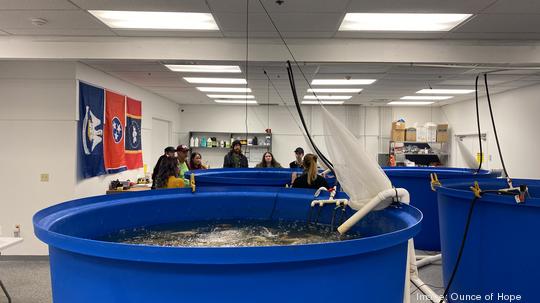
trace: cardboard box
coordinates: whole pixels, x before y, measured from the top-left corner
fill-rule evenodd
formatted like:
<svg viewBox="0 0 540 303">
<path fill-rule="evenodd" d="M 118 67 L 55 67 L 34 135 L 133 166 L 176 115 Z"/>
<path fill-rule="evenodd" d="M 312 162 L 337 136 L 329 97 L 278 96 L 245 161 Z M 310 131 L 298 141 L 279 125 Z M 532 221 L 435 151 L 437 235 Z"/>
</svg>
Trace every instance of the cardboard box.
<svg viewBox="0 0 540 303">
<path fill-rule="evenodd" d="M 407 128 L 406 131 L 405 137 L 405 141 L 417 142 L 416 141 L 416 128 Z"/>
<path fill-rule="evenodd" d="M 404 122 L 392 122 L 392 130 L 404 130 L 406 129 L 405 124 Z"/>
<path fill-rule="evenodd" d="M 441 142 L 441 143 L 449 141 L 448 140 L 448 124 L 439 124 L 437 125 L 436 138 L 436 142 Z"/>
<path fill-rule="evenodd" d="M 405 141 L 405 129 L 392 129 L 391 136 L 391 140 L 394 141 Z"/>
</svg>

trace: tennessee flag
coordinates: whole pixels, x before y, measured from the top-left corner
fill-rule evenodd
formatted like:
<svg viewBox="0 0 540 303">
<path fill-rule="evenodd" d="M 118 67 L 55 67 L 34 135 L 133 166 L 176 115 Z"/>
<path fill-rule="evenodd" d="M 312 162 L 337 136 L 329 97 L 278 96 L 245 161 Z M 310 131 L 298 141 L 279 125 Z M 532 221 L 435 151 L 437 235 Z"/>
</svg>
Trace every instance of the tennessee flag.
<svg viewBox="0 0 540 303">
<path fill-rule="evenodd" d="M 106 106 L 105 115 L 104 140 L 104 163 L 107 173 L 117 173 L 126 170 L 125 151 L 125 127 L 125 101 L 126 97 L 106 90 L 105 101 Z"/>
<path fill-rule="evenodd" d="M 125 156 L 126 164 L 128 169 L 134 169 L 143 167 L 142 153 L 141 130 L 142 109 L 141 102 L 127 97 L 126 116 L 126 128 L 125 151 Z"/>
</svg>

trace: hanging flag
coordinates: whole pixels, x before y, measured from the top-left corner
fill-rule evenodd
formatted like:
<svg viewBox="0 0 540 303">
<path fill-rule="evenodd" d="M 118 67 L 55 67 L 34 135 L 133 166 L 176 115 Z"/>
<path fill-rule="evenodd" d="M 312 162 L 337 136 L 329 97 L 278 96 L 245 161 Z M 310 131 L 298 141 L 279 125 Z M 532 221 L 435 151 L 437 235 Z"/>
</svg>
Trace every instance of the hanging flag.
<svg viewBox="0 0 540 303">
<path fill-rule="evenodd" d="M 142 110 L 141 102 L 127 97 L 126 114 L 126 128 L 125 151 L 126 164 L 128 169 L 134 169 L 143 167 L 142 152 L 141 132 Z"/>
<path fill-rule="evenodd" d="M 105 102 L 106 106 L 105 115 L 106 120 L 104 130 L 104 162 L 107 173 L 117 173 L 126 170 L 125 151 L 124 139 L 125 135 L 125 96 L 108 91 L 105 91 Z"/>
<path fill-rule="evenodd" d="M 104 111 L 104 90 L 94 86 L 80 82 L 79 85 L 79 129 L 78 133 L 80 134 L 79 141 L 81 144 L 80 154 L 82 173 L 83 178 L 87 178 L 105 174 L 103 147 L 103 131 Z"/>
</svg>

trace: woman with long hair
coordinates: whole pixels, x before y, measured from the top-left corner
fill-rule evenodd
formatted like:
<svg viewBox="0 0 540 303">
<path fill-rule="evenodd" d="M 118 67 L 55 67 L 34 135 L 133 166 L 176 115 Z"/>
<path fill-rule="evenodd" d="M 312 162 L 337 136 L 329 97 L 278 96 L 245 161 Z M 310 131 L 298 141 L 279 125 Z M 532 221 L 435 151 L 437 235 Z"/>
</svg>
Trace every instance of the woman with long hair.
<svg viewBox="0 0 540 303">
<path fill-rule="evenodd" d="M 306 154 L 303 159 L 303 167 L 304 171 L 302 175 L 294 179 L 292 186 L 296 188 L 310 188 L 317 189 L 321 187 L 325 187 L 328 188 L 329 186 L 326 180 L 321 176 L 317 174 L 318 170 L 317 163 L 317 156 L 313 154 Z"/>
<path fill-rule="evenodd" d="M 200 153 L 196 152 L 192 152 L 190 157 L 190 161 L 189 164 L 190 170 L 207 169 L 208 169 L 208 167 L 202 164 L 202 157 Z"/>
<path fill-rule="evenodd" d="M 164 158 L 161 164 L 157 175 L 156 180 L 152 180 L 156 183 L 156 188 L 179 188 L 184 186 L 183 178 L 179 178 L 180 170 L 178 166 L 178 159 L 175 157 L 167 157 L 169 158 Z"/>
<path fill-rule="evenodd" d="M 282 168 L 282 167 L 279 162 L 277 162 L 274 158 L 273 154 L 270 152 L 265 152 L 260 163 L 256 165 L 256 168 Z"/>
</svg>

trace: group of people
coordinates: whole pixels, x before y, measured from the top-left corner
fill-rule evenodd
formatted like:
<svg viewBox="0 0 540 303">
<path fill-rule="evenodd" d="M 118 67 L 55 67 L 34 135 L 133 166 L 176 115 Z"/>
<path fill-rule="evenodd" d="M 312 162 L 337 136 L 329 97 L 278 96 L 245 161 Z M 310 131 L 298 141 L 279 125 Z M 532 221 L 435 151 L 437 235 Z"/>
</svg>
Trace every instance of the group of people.
<svg viewBox="0 0 540 303">
<path fill-rule="evenodd" d="M 153 170 L 152 179 L 153 180 L 152 189 L 165 188 L 173 188 L 186 187 L 190 185 L 188 180 L 184 178 L 186 172 L 190 170 L 207 169 L 202 163 L 202 155 L 196 152 L 192 152 L 189 158 L 189 163 L 187 160 L 189 149 L 186 145 L 179 145 L 176 149 L 171 146 L 165 148 L 164 153 L 158 160 Z M 289 164 L 289 168 L 303 168 L 303 173 L 299 176 L 294 172 L 292 176 L 292 187 L 303 188 L 313 188 L 328 187 L 328 184 L 324 177 L 318 174 L 317 156 L 313 154 L 304 154 L 304 151 L 300 146 L 294 151 L 296 159 Z M 248 168 L 248 161 L 246 156 L 242 154 L 241 145 L 241 141 L 237 140 L 232 143 L 231 150 L 224 156 L 223 168 Z M 281 164 L 277 162 L 271 152 L 265 152 L 260 163 L 255 166 L 258 168 L 282 168 Z"/>
</svg>

